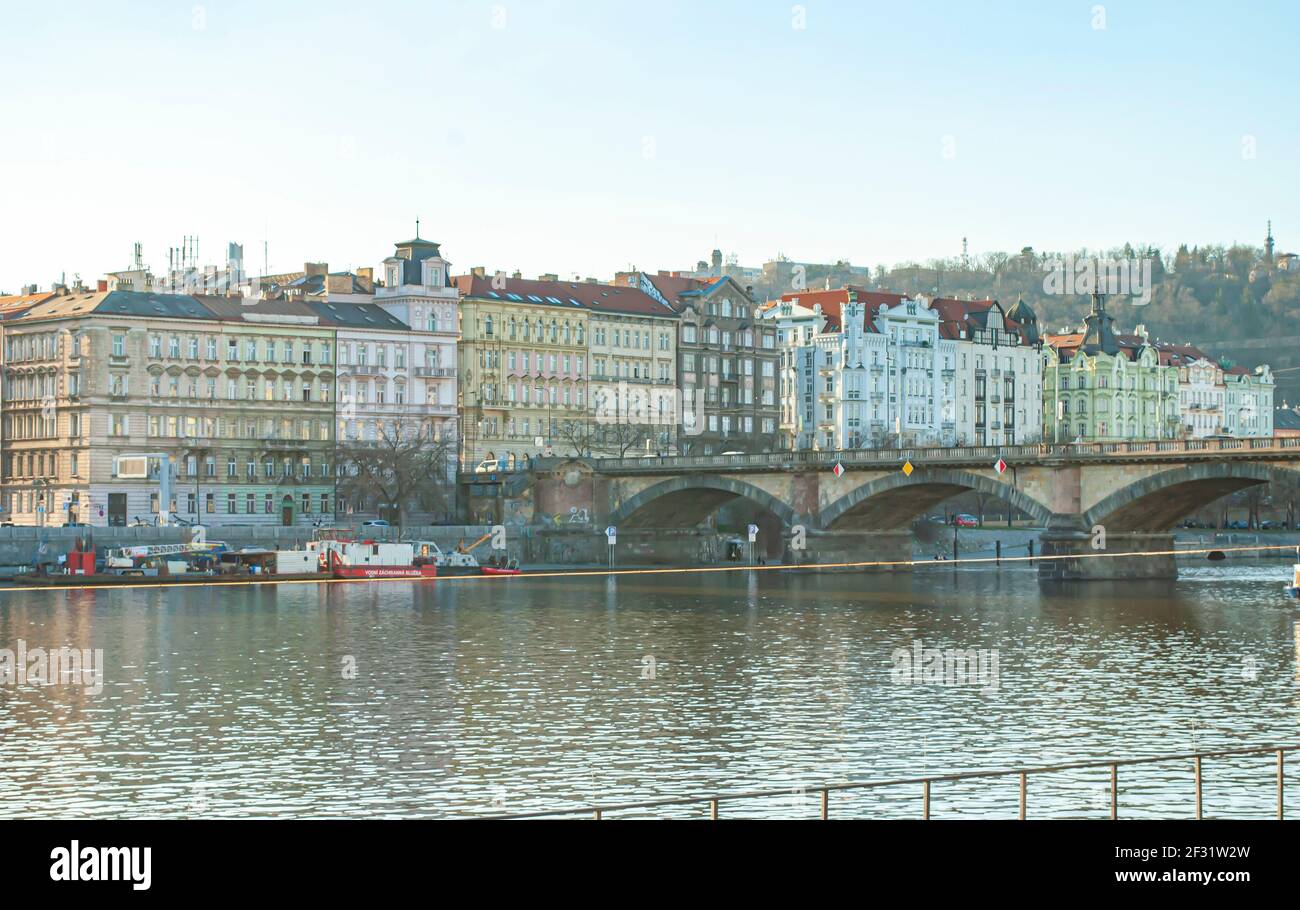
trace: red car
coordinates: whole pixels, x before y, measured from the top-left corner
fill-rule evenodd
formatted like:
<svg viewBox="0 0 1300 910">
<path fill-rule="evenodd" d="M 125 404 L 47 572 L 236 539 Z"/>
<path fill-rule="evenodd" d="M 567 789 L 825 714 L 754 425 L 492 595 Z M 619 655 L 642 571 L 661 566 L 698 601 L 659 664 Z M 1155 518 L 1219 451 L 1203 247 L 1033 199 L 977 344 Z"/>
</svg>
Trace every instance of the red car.
<svg viewBox="0 0 1300 910">
<path fill-rule="evenodd" d="M 978 519 L 974 516 L 969 514 L 959 514 L 954 517 L 953 523 L 959 527 L 979 527 Z"/>
</svg>

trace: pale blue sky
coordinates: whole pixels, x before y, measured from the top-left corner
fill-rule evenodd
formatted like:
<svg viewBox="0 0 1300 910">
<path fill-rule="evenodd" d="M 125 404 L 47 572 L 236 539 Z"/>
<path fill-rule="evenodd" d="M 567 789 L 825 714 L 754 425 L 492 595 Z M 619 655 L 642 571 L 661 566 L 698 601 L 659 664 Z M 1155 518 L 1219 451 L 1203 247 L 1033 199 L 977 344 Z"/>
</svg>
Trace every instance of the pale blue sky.
<svg viewBox="0 0 1300 910">
<path fill-rule="evenodd" d="M 609 277 L 630 262 L 647 269 L 690 267 L 716 245 L 753 265 L 782 252 L 797 260 L 848 259 L 869 265 L 958 254 L 965 235 L 973 251 L 1102 247 L 1125 242 L 1261 242 L 1268 217 L 1283 248 L 1300 250 L 1296 163 L 1300 161 L 1296 52 L 1300 12 L 1283 2 L 1106 2 L 1101 30 L 1093 2 L 804 2 L 805 28 L 790 1 L 430 0 L 423 2 L 110 2 L 7 4 L 0 12 L 4 76 L 0 91 L 0 290 L 125 267 L 136 239 L 156 270 L 184 234 L 199 234 L 201 259 L 215 262 L 236 239 L 259 270 L 265 235 L 273 272 L 324 259 L 334 268 L 376 264 L 422 220 L 422 235 L 439 241 L 455 266 Z M 1249 135 L 1257 156 L 1242 156 Z"/>
</svg>

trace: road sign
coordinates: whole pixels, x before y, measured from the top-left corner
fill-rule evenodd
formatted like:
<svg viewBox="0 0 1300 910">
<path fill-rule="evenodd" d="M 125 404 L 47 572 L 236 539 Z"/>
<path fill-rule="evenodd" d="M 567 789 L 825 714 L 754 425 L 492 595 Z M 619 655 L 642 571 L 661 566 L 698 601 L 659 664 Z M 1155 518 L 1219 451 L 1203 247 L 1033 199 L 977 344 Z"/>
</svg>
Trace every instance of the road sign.
<svg viewBox="0 0 1300 910">
<path fill-rule="evenodd" d="M 755 543 L 759 529 L 757 525 L 751 523 L 747 526 L 748 538 L 748 543 Z"/>
<path fill-rule="evenodd" d="M 915 469 L 909 460 L 905 462 L 902 468 L 903 473 L 907 476 L 911 475 Z"/>
<path fill-rule="evenodd" d="M 833 473 L 837 478 L 843 475 L 846 469 L 844 467 L 841 462 L 837 462 L 833 469 Z"/>
<path fill-rule="evenodd" d="M 617 532 L 616 526 L 608 526 L 605 532 L 610 546 L 615 545 Z"/>
<path fill-rule="evenodd" d="M 999 475 L 1004 474 L 1008 466 L 1004 460 L 1000 457 L 994 465 L 994 468 Z"/>
</svg>

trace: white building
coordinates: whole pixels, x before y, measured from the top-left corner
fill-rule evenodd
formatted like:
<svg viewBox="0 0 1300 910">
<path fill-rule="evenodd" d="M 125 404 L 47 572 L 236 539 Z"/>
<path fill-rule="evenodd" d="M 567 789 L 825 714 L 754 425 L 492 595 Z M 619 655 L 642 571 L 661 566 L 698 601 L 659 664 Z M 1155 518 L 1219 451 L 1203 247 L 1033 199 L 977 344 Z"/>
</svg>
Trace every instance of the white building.
<svg viewBox="0 0 1300 910">
<path fill-rule="evenodd" d="M 956 359 L 956 343 L 940 336 L 940 314 L 923 298 L 910 299 L 892 295 L 898 303 L 869 303 L 855 293 L 809 342 L 790 340 L 791 375 L 785 408 L 792 414 L 791 429 L 794 447 L 822 449 L 954 445 L 956 432 L 953 385 Z"/>
<path fill-rule="evenodd" d="M 375 302 L 409 327 L 405 377 L 411 410 L 429 421 L 441 438 L 454 441 L 458 433 L 456 422 L 458 401 L 456 348 L 459 336 L 458 290 L 450 281 L 450 264 L 440 255 L 439 244 L 417 238 L 397 245 L 395 254 L 383 263 L 384 285 L 376 289 Z"/>
<path fill-rule="evenodd" d="M 1268 365 L 1262 365 L 1251 371 L 1242 367 L 1235 367 L 1225 371 L 1224 380 L 1226 390 L 1225 413 L 1227 430 L 1230 435 L 1241 437 L 1272 437 L 1274 433 L 1274 404 L 1275 388 L 1273 375 Z"/>
<path fill-rule="evenodd" d="M 815 419 L 809 417 L 805 389 L 810 382 L 807 355 L 799 356 L 800 348 L 814 345 L 814 339 L 824 332 L 838 333 L 845 304 L 858 303 L 873 310 L 880 305 L 896 305 L 904 299 L 903 295 L 873 291 L 851 285 L 837 289 L 805 290 L 786 294 L 759 307 L 756 314 L 759 318 L 777 324 L 777 344 L 781 352 L 779 393 L 781 406 L 780 429 L 783 445 L 787 448 L 811 448 L 816 434 Z"/>
<path fill-rule="evenodd" d="M 1225 368 L 1210 355 L 1191 345 L 1156 342 L 1163 362 L 1178 369 L 1178 398 L 1179 420 L 1188 438 L 1204 438 L 1222 435 L 1241 437 L 1267 437 L 1273 434 L 1274 379 L 1269 365 L 1262 365 L 1253 370 L 1238 366 Z M 1137 330 L 1142 339 L 1148 336 L 1140 325 Z"/>
<path fill-rule="evenodd" d="M 1179 409 L 1181 421 L 1189 438 L 1204 438 L 1227 433 L 1226 396 L 1223 370 L 1216 362 L 1205 357 L 1195 357 L 1179 362 Z"/>
<path fill-rule="evenodd" d="M 1007 311 L 995 300 L 969 301 L 938 297 L 930 304 L 941 315 L 941 336 L 955 343 L 957 355 L 953 384 L 956 445 L 998 446 L 1039 442 L 1042 432 L 1043 363 L 1035 313 L 1020 300 Z"/>
</svg>

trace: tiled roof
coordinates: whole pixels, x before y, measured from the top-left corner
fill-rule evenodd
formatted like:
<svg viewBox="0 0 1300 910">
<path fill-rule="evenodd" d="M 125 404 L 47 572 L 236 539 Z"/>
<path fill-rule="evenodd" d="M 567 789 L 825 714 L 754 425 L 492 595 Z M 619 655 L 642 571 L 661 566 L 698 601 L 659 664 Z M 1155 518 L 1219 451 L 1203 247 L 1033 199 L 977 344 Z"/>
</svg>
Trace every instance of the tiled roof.
<svg viewBox="0 0 1300 910">
<path fill-rule="evenodd" d="M 46 300 L 52 296 L 52 292 L 42 292 L 42 293 L 23 295 L 10 295 L 0 296 L 0 320 L 14 318 L 27 312 L 34 306 Z"/>
<path fill-rule="evenodd" d="M 586 282 L 549 281 L 509 278 L 496 279 L 487 276 L 468 275 L 453 277 L 452 282 L 465 297 L 531 305 L 569 307 L 591 311 L 665 317 L 674 317 L 678 315 L 676 311 L 638 289 Z"/>
</svg>

